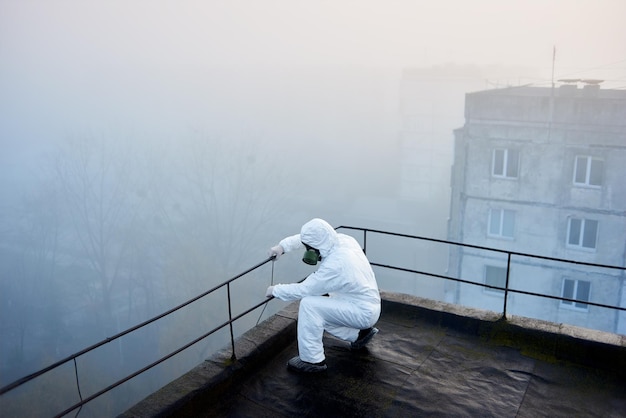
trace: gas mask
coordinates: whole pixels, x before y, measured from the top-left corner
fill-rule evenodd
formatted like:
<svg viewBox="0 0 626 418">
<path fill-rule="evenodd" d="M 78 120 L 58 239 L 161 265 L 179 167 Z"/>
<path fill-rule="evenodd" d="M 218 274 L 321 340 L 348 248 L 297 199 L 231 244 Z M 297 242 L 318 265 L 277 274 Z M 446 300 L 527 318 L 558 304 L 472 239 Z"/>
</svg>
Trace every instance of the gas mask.
<svg viewBox="0 0 626 418">
<path fill-rule="evenodd" d="M 303 262 L 310 265 L 316 265 L 319 260 L 320 262 L 322 258 L 318 250 L 308 245 L 303 243 L 305 245 L 306 249 L 302 259 Z"/>
</svg>

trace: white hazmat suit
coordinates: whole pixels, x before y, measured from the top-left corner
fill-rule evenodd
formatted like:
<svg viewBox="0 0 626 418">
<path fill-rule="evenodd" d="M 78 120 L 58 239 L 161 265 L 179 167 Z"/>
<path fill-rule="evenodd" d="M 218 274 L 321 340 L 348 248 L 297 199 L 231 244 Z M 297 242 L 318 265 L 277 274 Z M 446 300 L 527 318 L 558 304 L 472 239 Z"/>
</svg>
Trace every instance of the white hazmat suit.
<svg viewBox="0 0 626 418">
<path fill-rule="evenodd" d="M 381 307 L 380 295 L 374 273 L 361 247 L 353 237 L 336 232 L 326 221 L 316 218 L 303 225 L 300 233 L 280 240 L 279 247 L 273 247 L 270 254 L 280 256 L 282 251 L 287 252 L 305 248 L 305 244 L 318 250 L 321 256 L 321 261 L 317 270 L 300 283 L 286 284 L 278 284 L 268 289 L 268 293 L 279 299 L 287 301 L 300 299 L 297 329 L 299 355 L 301 360 L 310 363 L 319 363 L 325 360 L 322 338 L 325 331 L 345 341 L 355 342 L 359 336 L 359 330 L 371 328 L 379 319 Z"/>
</svg>

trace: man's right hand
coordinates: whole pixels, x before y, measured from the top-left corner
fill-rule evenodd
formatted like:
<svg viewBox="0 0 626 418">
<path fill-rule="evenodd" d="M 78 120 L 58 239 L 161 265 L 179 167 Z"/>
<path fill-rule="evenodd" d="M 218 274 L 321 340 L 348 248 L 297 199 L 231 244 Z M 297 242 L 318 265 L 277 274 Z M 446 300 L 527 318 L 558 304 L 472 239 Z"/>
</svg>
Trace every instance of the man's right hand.
<svg viewBox="0 0 626 418">
<path fill-rule="evenodd" d="M 268 251 L 268 253 L 269 257 L 273 257 L 277 260 L 283 253 L 284 255 L 284 250 L 282 246 L 278 245 L 273 247 Z"/>
</svg>

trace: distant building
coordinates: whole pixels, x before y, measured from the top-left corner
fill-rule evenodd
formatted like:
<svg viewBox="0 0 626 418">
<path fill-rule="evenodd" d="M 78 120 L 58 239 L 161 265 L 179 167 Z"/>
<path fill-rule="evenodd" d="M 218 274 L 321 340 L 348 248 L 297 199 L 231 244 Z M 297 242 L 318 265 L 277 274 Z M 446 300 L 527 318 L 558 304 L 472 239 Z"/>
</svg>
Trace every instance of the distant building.
<svg viewBox="0 0 626 418">
<path fill-rule="evenodd" d="M 511 251 L 613 266 L 624 266 L 626 254 L 626 90 L 602 90 L 597 80 L 568 80 L 558 88 L 520 87 L 475 92 L 466 95 L 464 126 L 455 131 L 454 161 L 451 176 L 452 193 L 448 236 L 450 240 Z M 619 270 L 564 265 L 556 262 L 517 258 L 513 260 L 509 279 L 511 288 L 603 304 L 625 306 L 624 272 Z M 508 299 L 509 313 L 612 332 L 626 334 L 626 316 L 613 310 L 576 303 L 515 294 Z M 476 249 L 454 252 L 450 258 L 449 275 L 495 286 L 505 286 L 507 260 L 505 256 Z M 465 284 L 449 284 L 446 290 L 446 299 L 457 303 L 500 311 L 504 294 L 496 290 Z"/>
<path fill-rule="evenodd" d="M 484 88 L 485 82 L 477 69 L 450 65 L 441 67 L 421 68 L 411 68 L 403 70 L 398 89 L 398 105 L 399 127 L 397 142 L 397 157 L 388 169 L 394 170 L 395 185 L 394 194 L 388 201 L 377 201 L 359 202 L 359 206 L 370 209 L 373 217 L 378 221 L 381 229 L 442 239 L 446 237 L 450 198 L 450 170 L 453 152 L 453 129 L 463 122 L 463 100 L 465 92 Z M 447 248 L 424 241 L 394 249 L 393 254 L 386 255 L 389 262 L 395 261 L 406 267 L 443 275 L 447 267 Z M 439 300 L 444 299 L 444 281 L 440 279 L 410 276 L 405 278 L 400 272 L 387 272 L 379 278 L 382 288 Z M 383 213 L 392 218 L 384 224 L 380 224 L 380 220 Z"/>
<path fill-rule="evenodd" d="M 404 200 L 418 202 L 426 208 L 431 208 L 440 222 L 430 222 L 429 235 L 445 234 L 450 195 L 450 166 L 452 162 L 453 146 L 453 138 L 452 131 L 463 122 L 463 97 L 466 91 L 474 91 L 484 87 L 484 81 L 476 71 L 470 68 L 453 67 L 407 69 L 403 72 L 399 91 L 401 124 L 399 138 L 399 197 Z"/>
</svg>

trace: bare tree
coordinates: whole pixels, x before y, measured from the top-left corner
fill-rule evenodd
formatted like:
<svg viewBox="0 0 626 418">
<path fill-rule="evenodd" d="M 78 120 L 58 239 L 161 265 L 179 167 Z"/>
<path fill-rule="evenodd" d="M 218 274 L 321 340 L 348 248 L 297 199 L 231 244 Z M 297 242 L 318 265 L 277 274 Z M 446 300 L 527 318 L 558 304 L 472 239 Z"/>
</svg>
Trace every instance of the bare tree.
<svg viewBox="0 0 626 418">
<path fill-rule="evenodd" d="M 101 138 L 81 138 L 69 140 L 56 159 L 55 170 L 63 193 L 65 206 L 70 219 L 71 231 L 65 243 L 68 253 L 73 253 L 75 263 L 84 263 L 95 272 L 96 281 L 93 285 L 97 291 L 96 310 L 105 316 L 97 318 L 101 325 L 111 325 L 113 317 L 113 293 L 116 285 L 127 273 L 124 262 L 129 251 L 133 237 L 137 230 L 138 215 L 145 200 L 139 191 L 140 174 L 136 171 L 133 162 L 134 155 L 129 144 L 120 144 Z"/>
<path fill-rule="evenodd" d="M 283 176 L 275 155 L 249 141 L 234 141 L 203 135 L 196 135 L 176 142 L 175 147 L 168 155 L 177 157 L 160 173 L 168 173 L 151 187 L 152 197 L 159 201 L 158 219 L 171 233 L 164 239 L 166 292 L 171 298 L 181 301 L 227 279 L 265 254 L 264 248 L 273 227 L 283 219 L 287 211 L 285 202 L 288 180 Z M 162 331 L 162 344 L 185 339 L 189 331 L 209 328 L 212 319 L 224 314 L 226 301 L 223 297 L 202 313 L 190 310 L 177 326 Z M 252 282 L 238 293 L 235 303 L 246 302 L 262 297 L 263 282 Z M 196 348 L 198 356 L 192 361 L 197 362 L 206 356 L 209 345 Z"/>
<path fill-rule="evenodd" d="M 225 278 L 228 273 L 238 272 L 244 260 L 250 260 L 250 253 L 259 254 L 259 242 L 265 242 L 272 226 L 286 215 L 286 193 L 288 181 L 281 173 L 280 166 L 272 154 L 263 150 L 252 141 L 230 141 L 205 135 L 197 135 L 177 143 L 178 148 L 176 165 L 168 171 L 170 178 L 168 187 L 161 190 L 161 216 L 173 231 L 174 251 L 179 247 L 184 254 L 200 258 L 193 265 L 200 267 L 202 271 L 196 270 L 195 274 L 207 274 Z"/>
<path fill-rule="evenodd" d="M 3 258 L 0 274 L 0 284 L 2 288 L 1 309 L 1 337 L 5 349 L 11 353 L 11 367 L 19 374 L 23 363 L 38 364 L 38 359 L 32 357 L 36 347 L 45 347 L 46 354 L 53 356 L 63 335 L 61 293 L 55 283 L 59 236 L 61 231 L 58 194 L 52 185 L 46 184 L 34 193 L 27 191 L 17 204 L 5 209 L 4 214 L 10 217 L 12 226 L 4 232 L 1 245 Z M 31 354 L 28 359 L 25 353 L 28 345 Z"/>
</svg>

